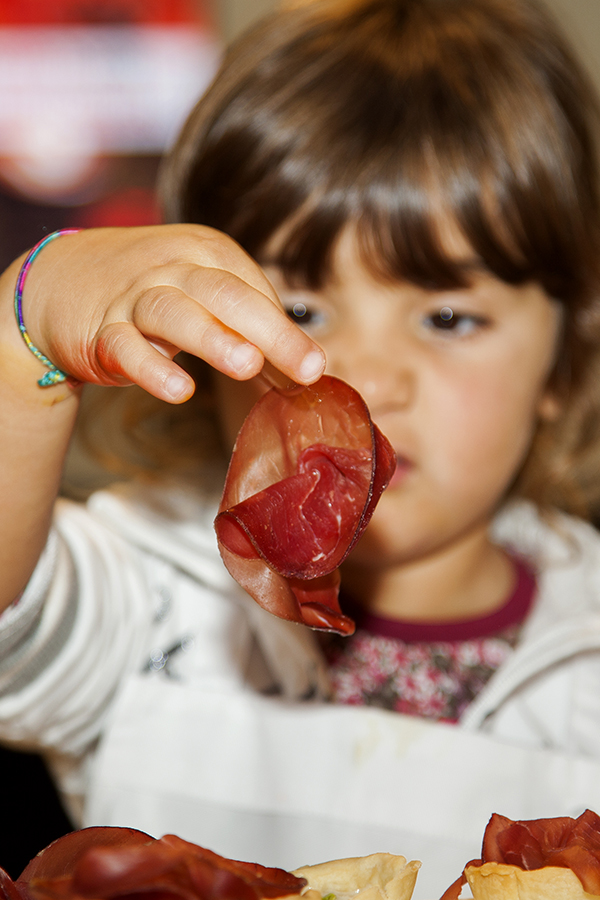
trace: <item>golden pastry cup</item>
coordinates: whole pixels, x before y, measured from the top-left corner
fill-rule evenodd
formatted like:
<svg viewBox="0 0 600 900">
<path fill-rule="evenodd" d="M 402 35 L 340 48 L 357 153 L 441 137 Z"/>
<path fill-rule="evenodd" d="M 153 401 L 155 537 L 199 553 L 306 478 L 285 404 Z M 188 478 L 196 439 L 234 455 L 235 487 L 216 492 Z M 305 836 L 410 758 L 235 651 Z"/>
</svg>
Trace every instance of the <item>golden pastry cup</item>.
<svg viewBox="0 0 600 900">
<path fill-rule="evenodd" d="M 345 900 L 356 897 L 356 900 L 411 900 L 417 876 L 421 863 L 417 861 L 407 862 L 406 857 L 385 853 L 376 853 L 362 857 L 341 859 L 296 869 L 293 874 L 307 879 L 308 885 L 302 895 L 302 900 L 318 900 L 331 894 L 335 895 L 336 900 Z"/>
<path fill-rule="evenodd" d="M 569 868 L 550 866 L 533 870 L 524 870 L 516 866 L 490 862 L 479 866 L 468 866 L 465 872 L 474 900 L 598 900 L 598 896 L 587 893 L 575 873 Z"/>
</svg>

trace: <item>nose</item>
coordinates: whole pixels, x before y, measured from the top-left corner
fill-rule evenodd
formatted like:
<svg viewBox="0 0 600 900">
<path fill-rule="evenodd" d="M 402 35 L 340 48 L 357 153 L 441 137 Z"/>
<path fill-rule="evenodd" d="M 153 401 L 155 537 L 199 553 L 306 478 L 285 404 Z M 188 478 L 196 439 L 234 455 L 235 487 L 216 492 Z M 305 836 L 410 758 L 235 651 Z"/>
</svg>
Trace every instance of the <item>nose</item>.
<svg viewBox="0 0 600 900">
<path fill-rule="evenodd" d="M 416 398 L 417 384 L 415 363 L 405 348 L 401 347 L 399 342 L 391 340 L 388 336 L 376 340 L 367 334 L 362 334 L 359 339 L 347 345 L 344 352 L 334 353 L 328 352 L 328 372 L 348 382 L 359 392 L 374 413 L 390 409 L 406 409 L 412 405 Z"/>
</svg>

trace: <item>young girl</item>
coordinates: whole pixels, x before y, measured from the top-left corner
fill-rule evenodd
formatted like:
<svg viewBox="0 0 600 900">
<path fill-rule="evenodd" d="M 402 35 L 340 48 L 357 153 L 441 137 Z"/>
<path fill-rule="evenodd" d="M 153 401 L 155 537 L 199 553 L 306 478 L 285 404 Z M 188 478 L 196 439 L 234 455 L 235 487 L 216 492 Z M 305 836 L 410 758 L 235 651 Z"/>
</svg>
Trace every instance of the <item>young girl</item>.
<svg viewBox="0 0 600 900">
<path fill-rule="evenodd" d="M 285 7 L 232 47 L 212 88 L 195 109 L 165 168 L 163 194 L 170 221 L 164 228 L 80 232 L 49 241 L 18 280 L 22 327 L 48 360 L 45 369 L 24 344 L 13 319 L 13 294 L 22 259 L 2 277 L 2 585 L 0 719 L 3 738 L 45 750 L 78 822 L 130 825 L 157 834 L 172 831 L 227 855 L 286 867 L 384 849 L 424 860 L 416 897 L 434 897 L 477 855 L 486 820 L 496 811 L 515 819 L 578 813 L 587 806 L 600 809 L 600 539 L 592 527 L 566 513 L 590 514 L 599 495 L 598 303 L 600 232 L 591 92 L 545 14 L 529 0 L 325 0 Z M 262 362 L 305 385 L 317 379 L 326 368 L 359 389 L 397 453 L 397 473 L 343 571 L 344 604 L 359 623 L 355 637 L 334 642 L 268 615 L 237 588 L 220 563 L 212 527 L 224 463 L 242 419 L 265 387 Z M 85 506 L 55 499 L 80 396 L 76 382 L 136 386 L 115 391 L 137 443 L 111 450 L 146 476 L 93 495 Z M 103 403 L 89 440 L 98 446 L 114 406 Z M 50 364 L 71 378 L 43 389 L 35 381 Z"/>
</svg>

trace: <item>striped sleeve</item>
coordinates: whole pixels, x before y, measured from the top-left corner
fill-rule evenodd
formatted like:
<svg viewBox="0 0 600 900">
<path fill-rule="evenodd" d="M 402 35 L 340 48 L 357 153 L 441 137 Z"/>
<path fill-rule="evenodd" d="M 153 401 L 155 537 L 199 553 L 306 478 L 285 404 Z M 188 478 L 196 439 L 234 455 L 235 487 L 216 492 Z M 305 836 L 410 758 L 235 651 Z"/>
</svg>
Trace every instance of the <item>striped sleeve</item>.
<svg viewBox="0 0 600 900">
<path fill-rule="evenodd" d="M 61 502 L 47 546 L 22 597 L 0 617 L 0 740 L 25 748 L 81 756 L 100 734 L 108 708 L 125 674 L 138 667 L 146 652 L 153 616 L 148 580 L 148 559 L 138 550 L 103 526 L 88 509 L 78 504 Z"/>
</svg>

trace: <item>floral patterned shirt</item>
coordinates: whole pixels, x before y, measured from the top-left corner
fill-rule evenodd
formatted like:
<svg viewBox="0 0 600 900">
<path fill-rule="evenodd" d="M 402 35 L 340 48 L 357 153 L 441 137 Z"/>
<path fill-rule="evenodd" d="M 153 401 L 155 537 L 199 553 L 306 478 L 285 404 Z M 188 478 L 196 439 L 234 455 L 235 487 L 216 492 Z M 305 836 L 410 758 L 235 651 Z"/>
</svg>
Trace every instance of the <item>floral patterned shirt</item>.
<svg viewBox="0 0 600 900">
<path fill-rule="evenodd" d="M 536 587 L 535 574 L 520 560 L 515 558 L 516 586 L 510 598 L 499 610 L 483 617 L 453 622 L 412 622 L 388 619 L 351 608 L 358 628 L 350 638 L 332 638 L 326 649 L 333 692 L 332 701 L 340 703 L 376 706 L 403 713 L 440 721 L 456 722 L 468 706 L 510 654 L 517 643 L 522 625 L 533 603 Z"/>
</svg>

